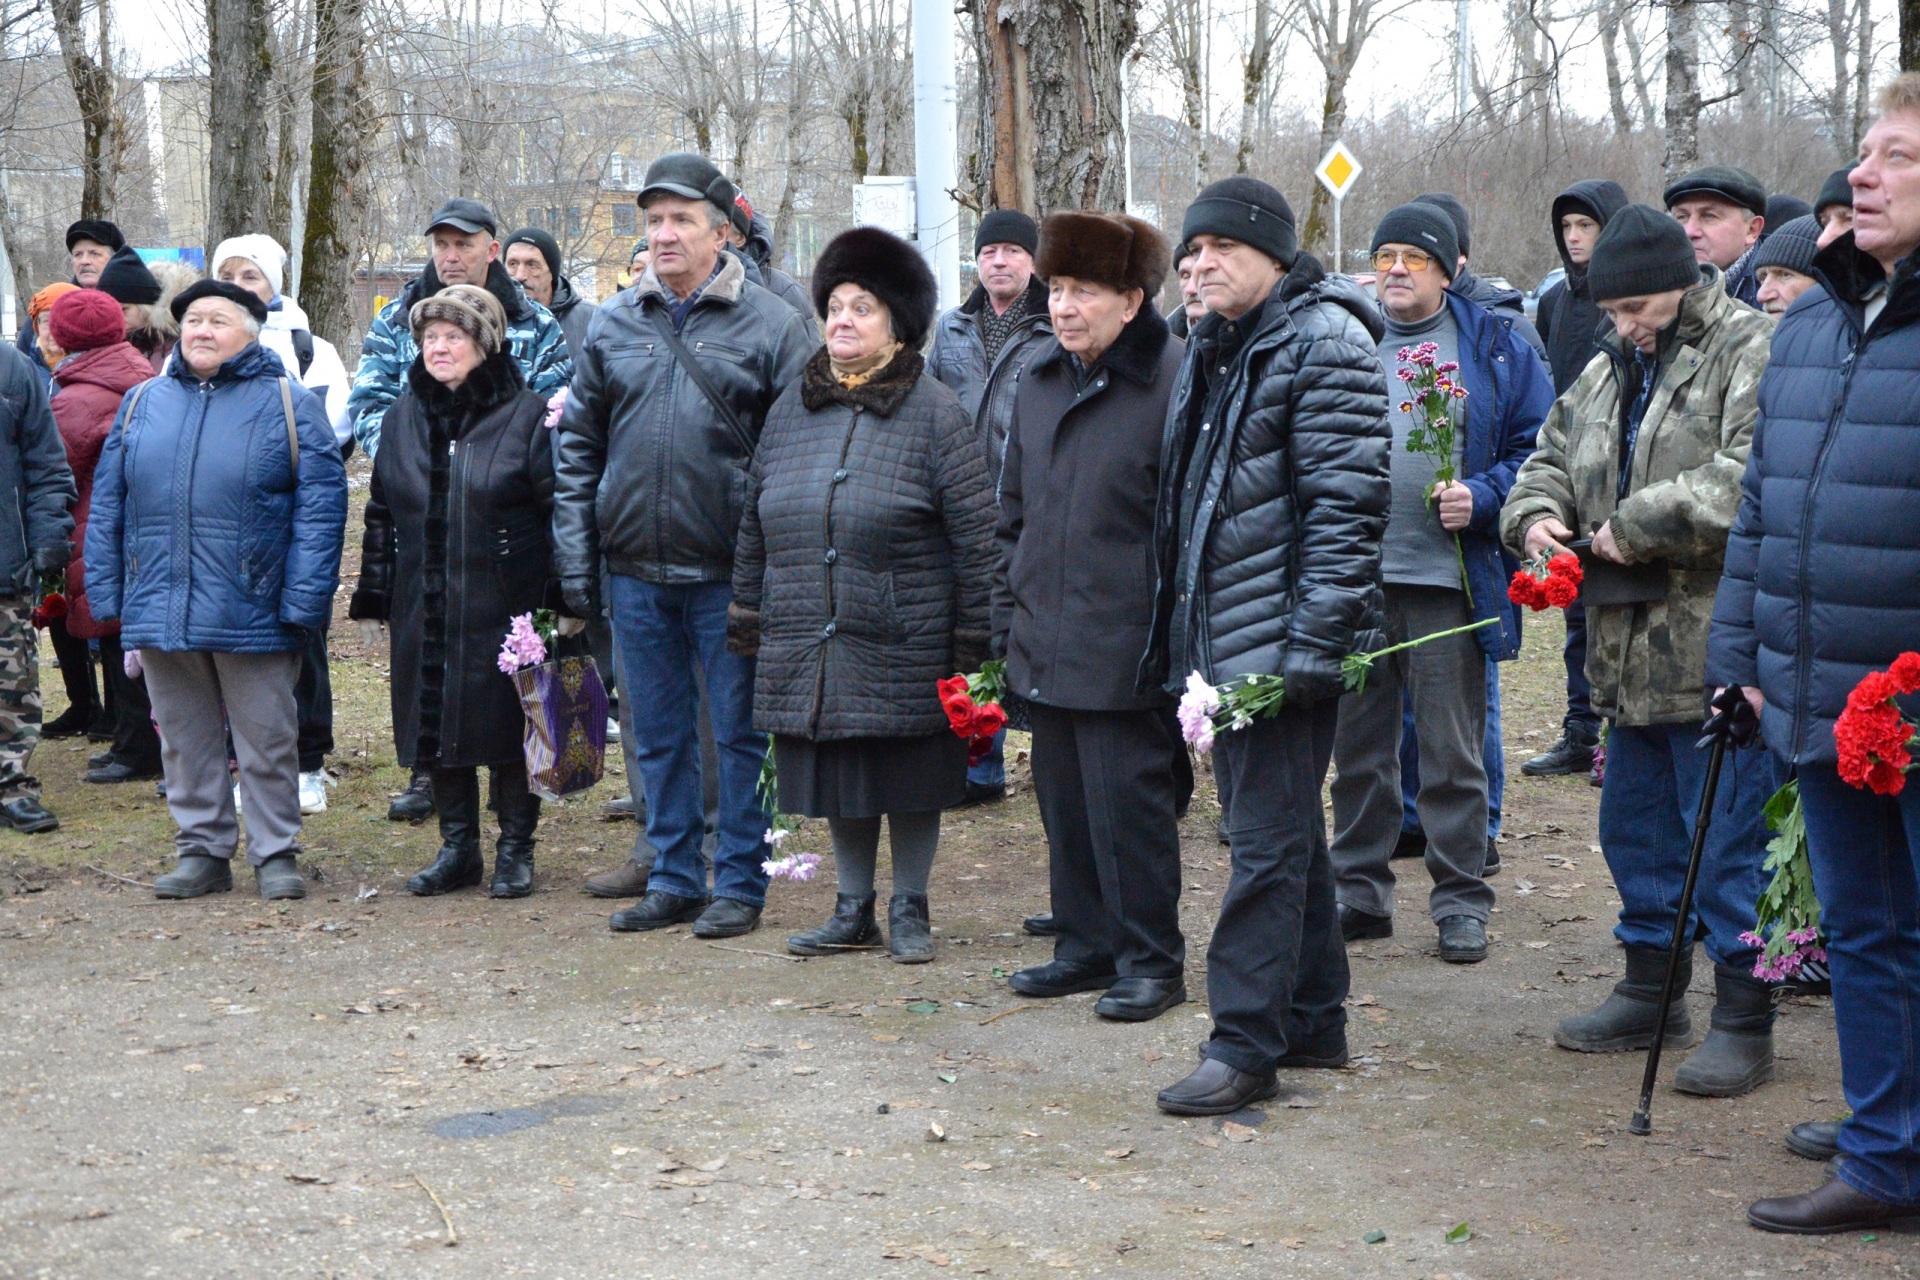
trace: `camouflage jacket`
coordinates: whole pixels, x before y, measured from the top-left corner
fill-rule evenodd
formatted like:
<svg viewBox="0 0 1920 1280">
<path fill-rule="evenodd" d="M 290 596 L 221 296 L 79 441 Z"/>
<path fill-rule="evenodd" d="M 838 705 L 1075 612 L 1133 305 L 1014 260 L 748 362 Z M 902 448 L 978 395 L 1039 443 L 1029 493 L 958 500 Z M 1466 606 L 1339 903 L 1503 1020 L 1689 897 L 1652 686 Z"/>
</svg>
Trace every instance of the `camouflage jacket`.
<svg viewBox="0 0 1920 1280">
<path fill-rule="evenodd" d="M 1630 562 L 1666 561 L 1670 588 L 1664 601 L 1589 610 L 1587 670 L 1596 711 L 1630 726 L 1694 722 L 1704 715 L 1703 684 L 1708 633 L 1731 524 L 1737 510 L 1757 409 L 1757 386 L 1767 363 L 1774 320 L 1732 300 L 1717 269 L 1705 267 L 1706 282 L 1685 296 L 1675 328 L 1662 338 L 1656 381 L 1630 461 L 1627 497 L 1617 500 L 1626 407 L 1635 373 L 1631 353 L 1616 333 L 1610 333 L 1579 379 L 1558 399 L 1539 433 L 1538 449 L 1520 470 L 1501 512 L 1501 539 L 1519 553 L 1530 526 L 1554 516 L 1584 538 L 1610 520 L 1615 538 Z"/>
</svg>

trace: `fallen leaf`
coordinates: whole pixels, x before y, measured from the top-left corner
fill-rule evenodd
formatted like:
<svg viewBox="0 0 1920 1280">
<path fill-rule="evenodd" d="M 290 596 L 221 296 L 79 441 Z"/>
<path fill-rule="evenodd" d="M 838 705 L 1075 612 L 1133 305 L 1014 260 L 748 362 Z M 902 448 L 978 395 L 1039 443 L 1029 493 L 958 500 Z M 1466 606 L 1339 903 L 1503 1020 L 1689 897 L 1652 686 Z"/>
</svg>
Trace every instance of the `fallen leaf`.
<svg viewBox="0 0 1920 1280">
<path fill-rule="evenodd" d="M 957 1082 L 957 1074 L 953 1073 L 939 1073 L 938 1078 L 945 1083 L 952 1084 Z"/>
<path fill-rule="evenodd" d="M 820 1068 L 811 1066 L 797 1066 L 790 1069 L 792 1074 L 798 1076 L 808 1076 L 819 1073 Z"/>
<path fill-rule="evenodd" d="M 933 1143 L 943 1143 L 948 1139 L 945 1129 L 937 1122 L 930 1122 L 925 1137 L 925 1141 Z"/>
<path fill-rule="evenodd" d="M 1384 1243 L 1387 1237 L 1384 1231 L 1376 1229 L 1366 1232 L 1362 1237 L 1363 1243 L 1370 1244 Z"/>
<path fill-rule="evenodd" d="M 1108 1158 L 1117 1159 L 1125 1159 L 1131 1156 L 1134 1150 L 1131 1146 L 1114 1148 L 1106 1150 L 1105 1154 Z"/>
<path fill-rule="evenodd" d="M 1469 1223 L 1463 1221 L 1447 1231 L 1444 1238 L 1447 1243 L 1454 1244 L 1470 1241 L 1474 1235 Z"/>
<path fill-rule="evenodd" d="M 903 1038 L 899 1035 L 890 1033 L 876 1033 L 871 1036 L 872 1040 L 882 1043 L 894 1043 L 898 1042 Z"/>
<path fill-rule="evenodd" d="M 1727 1190 L 1708 1188 L 1708 1194 L 1717 1198 L 1728 1199 L 1735 1199 L 1739 1198 L 1737 1194 Z"/>
<path fill-rule="evenodd" d="M 972 1171 L 987 1171 L 993 1168 L 992 1164 L 982 1161 L 970 1161 L 962 1164 L 961 1168 Z"/>
<path fill-rule="evenodd" d="M 1283 1238 L 1277 1243 L 1290 1250 L 1296 1250 L 1303 1249 L 1307 1243 L 1304 1239 L 1296 1238 Z"/>
<path fill-rule="evenodd" d="M 1222 1136 L 1229 1141 L 1237 1143 L 1248 1143 L 1253 1141 L 1258 1134 L 1255 1128 L 1230 1121 L 1222 1123 L 1221 1130 Z"/>
<path fill-rule="evenodd" d="M 1587 1137 L 1582 1144 L 1586 1147 L 1594 1147 L 1603 1148 L 1609 1146 L 1609 1140 L 1602 1137 Z"/>
<path fill-rule="evenodd" d="M 1405 1064 L 1412 1070 L 1424 1072 L 1435 1071 L 1441 1067 L 1439 1063 L 1424 1060 L 1411 1059 Z"/>
</svg>

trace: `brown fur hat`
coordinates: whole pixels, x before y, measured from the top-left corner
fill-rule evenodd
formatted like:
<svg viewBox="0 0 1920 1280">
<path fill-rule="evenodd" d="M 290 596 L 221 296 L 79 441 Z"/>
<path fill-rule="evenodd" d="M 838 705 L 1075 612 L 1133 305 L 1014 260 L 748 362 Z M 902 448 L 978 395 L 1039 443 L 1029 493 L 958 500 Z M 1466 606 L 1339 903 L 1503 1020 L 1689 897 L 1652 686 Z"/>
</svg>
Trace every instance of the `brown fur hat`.
<svg viewBox="0 0 1920 1280">
<path fill-rule="evenodd" d="M 1170 267 L 1169 243 L 1159 230 L 1143 220 L 1121 214 L 1094 212 L 1066 212 L 1049 215 L 1042 224 L 1035 271 L 1043 277 L 1064 276 L 1101 283 L 1120 290 L 1140 289 L 1151 299 L 1158 293 Z"/>
</svg>

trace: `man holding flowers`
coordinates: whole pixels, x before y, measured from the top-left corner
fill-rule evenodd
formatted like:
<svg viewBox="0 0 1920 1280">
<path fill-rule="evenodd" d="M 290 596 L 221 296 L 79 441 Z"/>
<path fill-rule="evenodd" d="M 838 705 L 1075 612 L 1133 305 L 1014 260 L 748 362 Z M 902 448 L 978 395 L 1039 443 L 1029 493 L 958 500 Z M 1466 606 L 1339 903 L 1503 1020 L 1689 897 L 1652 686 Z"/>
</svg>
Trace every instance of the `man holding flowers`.
<svg viewBox="0 0 1920 1280">
<path fill-rule="evenodd" d="M 1708 693 L 1703 687 L 1708 626 L 1753 430 L 1756 388 L 1768 357 L 1773 320 L 1730 299 L 1719 268 L 1698 262 L 1680 224 L 1650 207 L 1630 204 L 1610 218 L 1593 249 L 1587 277 L 1589 293 L 1613 323 L 1602 353 L 1555 404 L 1539 434 L 1539 449 L 1521 468 L 1500 518 L 1505 544 L 1533 560 L 1567 551 L 1577 536 L 1592 537 L 1582 585 L 1590 633 L 1586 667 L 1596 711 L 1615 720 L 1598 817 L 1601 847 L 1623 904 L 1615 934 L 1625 949 L 1625 975 L 1598 1010 L 1564 1019 L 1554 1033 L 1560 1047 L 1588 1053 L 1645 1049 L 1654 1035 L 1665 965 L 1706 773 L 1707 753 L 1696 748 Z M 1717 977 L 1712 1033 L 1675 1075 L 1677 1089 L 1705 1096 L 1738 1096 L 1772 1078 L 1773 990 L 1752 975 L 1755 947 L 1742 937 L 1754 923 L 1768 836 L 1761 809 L 1780 781 L 1771 758 L 1756 745 L 1730 751 L 1719 787 L 1693 908 Z M 1683 1001 L 1675 1003 L 1666 1026 L 1668 1044 L 1691 1044 L 1694 1030 Z M 1691 946 L 1680 967 L 1680 991 L 1691 973 Z"/>
<path fill-rule="evenodd" d="M 1393 394 L 1392 504 L 1381 549 L 1388 637 L 1396 643 L 1496 617 L 1499 625 L 1449 637 L 1377 663 L 1367 684 L 1341 702 L 1335 749 L 1333 860 L 1342 933 L 1346 939 L 1391 937 L 1395 878 L 1389 861 L 1402 827 L 1401 773 L 1402 695 L 1410 693 L 1421 766 L 1416 805 L 1426 837 L 1426 865 L 1433 882 L 1428 907 L 1438 929 L 1441 959 L 1473 964 L 1487 957 L 1485 927 L 1495 896 L 1483 874 L 1488 848 L 1488 774 L 1483 762 L 1489 659 L 1507 661 L 1519 655 L 1519 614 L 1504 588 L 1516 565 L 1498 543 L 1499 509 L 1553 402 L 1552 382 L 1539 356 L 1516 334 L 1512 315 L 1491 313 L 1449 289 L 1459 255 L 1454 224 L 1435 206 L 1415 202 L 1389 211 L 1374 235 L 1374 260 L 1386 322 L 1377 357 Z"/>
</svg>

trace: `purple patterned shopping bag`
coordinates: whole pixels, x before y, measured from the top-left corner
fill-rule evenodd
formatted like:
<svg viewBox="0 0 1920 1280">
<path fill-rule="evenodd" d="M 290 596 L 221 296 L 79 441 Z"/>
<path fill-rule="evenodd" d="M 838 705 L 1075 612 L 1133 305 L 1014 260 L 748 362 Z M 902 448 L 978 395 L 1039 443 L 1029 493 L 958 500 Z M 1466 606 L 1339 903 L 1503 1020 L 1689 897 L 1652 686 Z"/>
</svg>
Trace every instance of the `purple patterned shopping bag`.
<svg viewBox="0 0 1920 1280">
<path fill-rule="evenodd" d="M 524 753 L 531 791 L 551 801 L 589 789 L 603 777 L 609 707 L 607 693 L 592 656 L 563 658 L 518 670 L 512 674 L 526 717 Z"/>
</svg>

